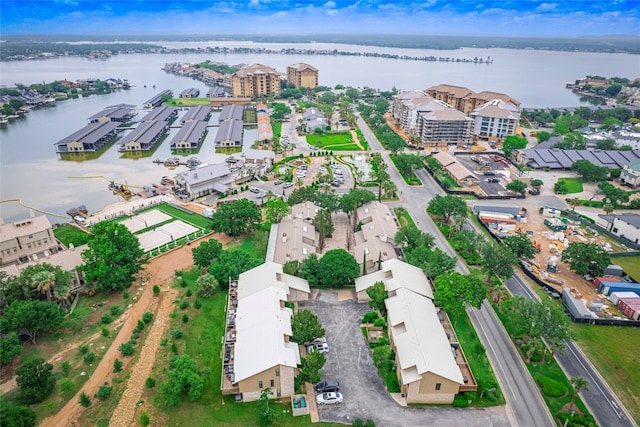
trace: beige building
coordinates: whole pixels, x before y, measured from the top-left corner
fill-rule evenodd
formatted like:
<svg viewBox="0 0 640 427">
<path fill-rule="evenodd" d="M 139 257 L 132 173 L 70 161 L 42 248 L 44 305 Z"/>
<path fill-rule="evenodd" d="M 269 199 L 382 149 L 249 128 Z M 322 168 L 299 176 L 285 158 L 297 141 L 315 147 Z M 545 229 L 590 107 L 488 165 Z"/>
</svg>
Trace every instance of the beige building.
<svg viewBox="0 0 640 427">
<path fill-rule="evenodd" d="M 512 104 L 499 99 L 494 99 L 481 105 L 473 110 L 469 115 L 474 119 L 473 133 L 481 140 L 489 141 L 502 142 L 506 136 L 515 134 L 520 122 L 520 111 L 518 107 Z"/>
<path fill-rule="evenodd" d="M 451 176 L 460 185 L 472 185 L 477 184 L 479 180 L 477 176 L 454 158 L 453 156 L 446 152 L 439 152 L 433 156 L 443 167 L 445 172 Z"/>
<path fill-rule="evenodd" d="M 290 207 L 292 212 L 279 223 L 272 226 L 276 230 L 271 232 L 276 234 L 276 239 L 273 251 L 273 261 L 282 264 L 294 260 L 301 262 L 311 253 L 317 253 L 319 249 L 319 238 L 313 222 L 317 213 L 321 208 L 308 201 Z"/>
<path fill-rule="evenodd" d="M 308 300 L 310 292 L 310 288 L 308 282 L 301 278 L 291 275 L 283 273 L 283 266 L 274 262 L 266 262 L 261 265 L 239 275 L 238 298 L 241 304 L 243 299 L 261 291 L 269 287 L 275 287 L 284 291 L 288 301 L 297 301 Z"/>
<path fill-rule="evenodd" d="M 45 215 L 36 216 L 33 211 L 30 211 L 30 218 L 8 224 L 0 223 L 0 251 L 1 265 L 20 264 L 31 262 L 49 256 L 58 252 L 61 248 L 54 235 L 52 227 L 48 219 Z"/>
<path fill-rule="evenodd" d="M 393 258 L 382 263 L 382 269 L 356 279 L 355 283 L 358 302 L 369 302 L 366 290 L 377 282 L 383 282 L 388 295 L 386 300 L 388 332 L 390 342 L 396 354 L 396 370 L 402 393 L 408 403 L 452 403 L 455 395 L 465 386 L 465 380 L 457 359 L 456 350 L 452 345 L 439 318 L 439 311 L 433 303 L 433 292 L 431 285 L 421 269 Z M 470 373 L 464 361 L 465 372 Z"/>
<path fill-rule="evenodd" d="M 297 63 L 287 67 L 287 82 L 293 85 L 297 88 L 308 88 L 312 89 L 318 87 L 318 69 L 308 64 L 302 63 Z"/>
<path fill-rule="evenodd" d="M 465 87 L 445 84 L 440 84 L 429 88 L 425 90 L 428 95 L 436 99 L 447 103 L 463 113 L 468 114 L 481 105 L 489 102 L 494 99 L 499 99 L 520 108 L 520 102 L 505 94 L 495 92 L 485 91 L 477 93 Z"/>
<path fill-rule="evenodd" d="M 398 227 L 396 218 L 389 207 L 379 202 L 371 202 L 357 209 L 357 216 L 358 220 L 362 225 L 361 230 L 354 232 L 354 239 L 355 243 L 353 251 L 354 258 L 361 264 L 366 261 L 366 271 L 371 272 L 378 269 L 378 263 L 391 259 L 397 258 L 394 243 L 394 238 Z"/>
<path fill-rule="evenodd" d="M 280 92 L 280 74 L 273 68 L 260 64 L 255 64 L 241 69 L 232 75 L 232 91 L 234 97 L 245 98 L 252 98 L 262 95 L 267 96 L 271 95 L 278 96 Z"/>
<path fill-rule="evenodd" d="M 234 381 L 245 402 L 258 400 L 263 389 L 270 388 L 272 398 L 286 398 L 295 394 L 294 380 L 298 366 L 301 362 L 298 344 L 289 341 L 292 331 L 291 321 L 292 310 L 284 305 L 287 300 L 286 291 L 278 287 L 270 286 L 238 300 L 235 322 L 235 345 L 233 361 Z M 246 284 L 242 278 L 238 285 L 239 289 Z"/>
</svg>

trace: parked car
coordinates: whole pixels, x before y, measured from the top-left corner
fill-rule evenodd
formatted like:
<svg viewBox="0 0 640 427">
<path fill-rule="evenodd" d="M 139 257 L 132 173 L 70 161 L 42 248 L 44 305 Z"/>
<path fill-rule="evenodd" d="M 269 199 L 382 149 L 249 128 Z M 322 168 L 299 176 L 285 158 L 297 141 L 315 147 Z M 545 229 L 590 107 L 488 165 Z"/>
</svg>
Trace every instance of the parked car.
<svg viewBox="0 0 640 427">
<path fill-rule="evenodd" d="M 293 186 L 294 185 L 290 182 L 286 182 L 285 184 L 284 182 L 283 188 L 289 188 Z"/>
<path fill-rule="evenodd" d="M 329 347 L 327 343 L 325 342 L 319 342 L 315 343 L 309 344 L 307 346 L 307 352 L 312 352 L 317 351 L 321 353 L 328 353 L 329 351 Z"/>
<path fill-rule="evenodd" d="M 500 182 L 500 179 L 498 178 L 486 178 L 485 181 L 489 183 L 496 183 Z"/>
<path fill-rule="evenodd" d="M 338 187 L 342 184 L 340 182 L 334 181 L 330 184 L 335 187 Z"/>
<path fill-rule="evenodd" d="M 495 175 L 495 172 L 493 171 L 485 171 L 484 170 L 483 175 L 487 176 L 491 176 Z"/>
<path fill-rule="evenodd" d="M 257 188 L 253 187 L 251 189 L 250 187 L 250 192 L 255 193 L 255 194 L 260 193 L 261 190 Z"/>
<path fill-rule="evenodd" d="M 284 181 L 277 179 L 279 180 L 275 180 L 274 182 L 274 186 L 275 184 L 276 186 L 284 183 L 282 182 Z"/>
<path fill-rule="evenodd" d="M 339 384 L 337 381 L 327 380 L 326 381 L 322 381 L 318 383 L 315 387 L 316 392 L 319 393 L 334 392 L 338 392 L 339 390 Z"/>
<path fill-rule="evenodd" d="M 341 393 L 337 392 L 328 392 L 317 395 L 316 399 L 316 403 L 319 405 L 339 404 L 343 402 L 343 397 Z"/>
</svg>

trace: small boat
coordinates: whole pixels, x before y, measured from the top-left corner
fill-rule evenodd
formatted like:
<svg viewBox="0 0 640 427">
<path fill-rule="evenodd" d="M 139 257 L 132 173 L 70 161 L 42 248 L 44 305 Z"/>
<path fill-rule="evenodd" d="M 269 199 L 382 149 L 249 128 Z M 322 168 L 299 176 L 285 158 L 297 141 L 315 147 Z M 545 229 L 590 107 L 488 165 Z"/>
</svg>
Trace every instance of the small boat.
<svg viewBox="0 0 640 427">
<path fill-rule="evenodd" d="M 5 117 L 1 117 L 0 120 L 0 124 L 7 124 L 9 122 L 7 118 Z"/>
<path fill-rule="evenodd" d="M 164 161 L 164 165 L 172 167 L 179 166 L 180 162 L 180 159 L 177 157 L 172 157 L 170 158 L 169 158 Z"/>
<path fill-rule="evenodd" d="M 193 158 L 189 158 L 186 163 L 188 167 L 192 168 L 196 168 L 198 166 L 202 164 L 202 162 L 198 159 L 195 157 L 191 157 Z"/>
</svg>

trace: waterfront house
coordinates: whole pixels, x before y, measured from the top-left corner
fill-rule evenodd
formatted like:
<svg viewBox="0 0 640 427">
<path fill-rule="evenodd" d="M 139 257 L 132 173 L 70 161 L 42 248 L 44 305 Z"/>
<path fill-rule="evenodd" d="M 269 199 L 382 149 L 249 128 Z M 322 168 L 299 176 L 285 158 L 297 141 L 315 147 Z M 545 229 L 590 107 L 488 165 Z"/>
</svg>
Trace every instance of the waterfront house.
<svg viewBox="0 0 640 427">
<path fill-rule="evenodd" d="M 244 131 L 243 122 L 238 120 L 226 120 L 221 122 L 215 137 L 214 140 L 215 147 L 242 147 L 243 133 Z"/>
<path fill-rule="evenodd" d="M 230 185 L 234 182 L 235 175 L 228 167 L 225 163 L 220 163 L 216 164 L 204 164 L 199 166 L 192 170 L 181 173 L 175 176 L 179 194 L 184 194 L 191 197 L 198 197 L 207 194 L 216 192 L 221 193 L 227 193 Z"/>
<path fill-rule="evenodd" d="M 2 266 L 17 264 L 24 264 L 38 260 L 40 258 L 45 258 L 63 249 L 54 236 L 52 227 L 48 219 L 45 215 L 36 216 L 32 209 L 29 218 L 6 224 L 0 219 L 0 261 Z"/>
<path fill-rule="evenodd" d="M 161 105 L 164 101 L 173 97 L 173 92 L 170 90 L 164 90 L 158 94 L 148 100 L 144 103 L 144 107 L 148 109 L 151 109 Z"/>
<path fill-rule="evenodd" d="M 166 134 L 169 128 L 169 124 L 164 121 L 147 121 L 141 123 L 120 141 L 120 151 L 146 151 L 151 150 L 156 143 Z"/>
<path fill-rule="evenodd" d="M 198 106 L 194 107 L 190 107 L 185 115 L 182 117 L 181 122 L 183 124 L 193 121 L 201 121 L 208 122 L 211 114 L 211 108 L 208 106 Z"/>
<path fill-rule="evenodd" d="M 135 105 L 119 104 L 117 105 L 109 106 L 88 118 L 89 123 L 105 122 L 109 121 L 123 124 L 131 121 L 136 114 Z"/>
<path fill-rule="evenodd" d="M 163 107 L 156 108 L 146 114 L 141 120 L 141 122 L 160 121 L 168 122 L 169 123 L 174 121 L 178 114 L 178 111 L 176 107 L 168 106 L 161 106 Z"/>
<path fill-rule="evenodd" d="M 70 135 L 55 143 L 56 152 L 61 153 L 84 152 L 93 152 L 103 147 L 115 138 L 117 134 L 118 122 L 110 121 L 105 121 L 101 122 L 95 122 L 88 125 Z"/>
<path fill-rule="evenodd" d="M 244 106 L 240 105 L 231 104 L 223 106 L 221 111 L 218 117 L 218 122 L 220 123 L 227 120 L 236 120 L 241 121 L 243 120 Z"/>
<path fill-rule="evenodd" d="M 190 88 L 183 90 L 180 95 L 180 98 L 196 98 L 198 97 L 200 93 L 199 89 L 193 88 Z"/>
<path fill-rule="evenodd" d="M 206 96 L 209 98 L 216 98 L 225 97 L 227 96 L 226 92 L 224 88 L 220 86 L 215 86 L 211 88 L 207 92 Z"/>
<path fill-rule="evenodd" d="M 204 140 L 207 133 L 207 122 L 198 120 L 194 121 L 190 121 L 184 124 L 172 140 L 169 147 L 173 150 L 180 149 L 193 149 L 198 147 Z"/>
</svg>

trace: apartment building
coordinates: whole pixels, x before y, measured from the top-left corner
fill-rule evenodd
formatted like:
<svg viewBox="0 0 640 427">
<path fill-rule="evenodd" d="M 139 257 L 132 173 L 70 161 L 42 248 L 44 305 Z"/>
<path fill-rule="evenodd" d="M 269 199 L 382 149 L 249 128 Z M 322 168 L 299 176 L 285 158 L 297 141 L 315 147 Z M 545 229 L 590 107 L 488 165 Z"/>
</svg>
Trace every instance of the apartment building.
<svg viewBox="0 0 640 427">
<path fill-rule="evenodd" d="M 58 252 L 61 248 L 54 235 L 52 227 L 48 219 L 45 215 L 36 216 L 31 210 L 29 218 L 6 224 L 0 220 L 0 257 L 2 266 L 17 264 L 22 264 L 37 260 Z"/>
<path fill-rule="evenodd" d="M 482 140 L 489 141 L 502 142 L 506 136 L 515 134 L 520 122 L 520 111 L 518 107 L 512 104 L 499 99 L 494 99 L 481 105 L 473 110 L 469 115 L 474 121 L 473 134 Z"/>
<path fill-rule="evenodd" d="M 308 64 L 302 63 L 296 63 L 298 64 L 293 64 L 287 67 L 287 83 L 292 84 L 297 88 L 308 88 L 312 89 L 318 86 L 318 69 Z"/>
<path fill-rule="evenodd" d="M 415 134 L 419 137 L 420 144 L 431 147 L 443 147 L 453 143 L 459 146 L 472 144 L 472 132 L 474 121 L 463 113 L 447 105 L 435 104 L 440 106 L 430 111 L 422 111 L 418 113 L 415 130 Z"/>
<path fill-rule="evenodd" d="M 256 97 L 261 95 L 270 96 L 268 95 L 278 96 L 280 92 L 280 73 L 273 68 L 260 64 L 254 64 L 239 70 L 232 75 L 232 91 L 234 97 Z"/>
<path fill-rule="evenodd" d="M 465 114 L 469 114 L 482 104 L 486 104 L 494 99 L 499 99 L 520 108 L 520 102 L 505 94 L 489 91 L 485 91 L 477 93 L 465 87 L 445 84 L 440 84 L 429 88 L 425 90 L 428 95 L 438 100 L 445 102 Z"/>
</svg>

